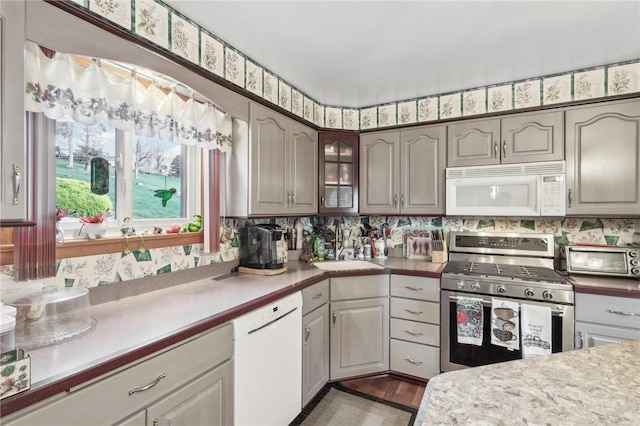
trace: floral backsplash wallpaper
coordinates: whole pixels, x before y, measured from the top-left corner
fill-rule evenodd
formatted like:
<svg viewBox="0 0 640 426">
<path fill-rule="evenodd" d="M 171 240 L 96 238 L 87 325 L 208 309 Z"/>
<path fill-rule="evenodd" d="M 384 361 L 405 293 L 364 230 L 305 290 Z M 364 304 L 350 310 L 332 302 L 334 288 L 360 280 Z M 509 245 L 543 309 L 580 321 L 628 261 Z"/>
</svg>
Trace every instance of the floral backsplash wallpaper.
<svg viewBox="0 0 640 426">
<path fill-rule="evenodd" d="M 408 217 L 369 216 L 364 217 L 324 218 L 308 217 L 300 219 L 307 234 L 312 234 L 315 225 L 323 224 L 334 231 L 338 222 L 343 229 L 351 229 L 351 239 L 360 235 L 364 222 L 379 230 L 383 223 L 388 223 L 391 233 L 387 241 L 389 247 L 402 248 L 405 232 L 423 228 L 438 228 L 447 231 L 522 232 L 553 233 L 557 244 L 580 243 L 596 243 L 622 246 L 632 243 L 634 232 L 639 232 L 633 219 L 568 218 L 553 220 L 524 220 L 516 218 L 488 219 Z M 61 287 L 92 287 L 114 283 L 222 262 L 235 260 L 239 258 L 237 230 L 244 225 L 245 220 L 226 220 L 221 226 L 221 248 L 218 253 L 210 254 L 204 253 L 202 244 L 178 246 L 138 251 L 71 258 L 57 261 L 57 276 L 43 280 L 45 284 Z M 277 218 L 268 221 L 278 224 L 285 229 L 295 227 L 295 218 Z M 278 246 L 279 254 L 287 261 L 287 243 L 283 239 Z M 11 265 L 0 267 L 1 274 L 12 276 L 13 269 Z M 256 219 L 256 224 L 265 221 Z"/>
</svg>

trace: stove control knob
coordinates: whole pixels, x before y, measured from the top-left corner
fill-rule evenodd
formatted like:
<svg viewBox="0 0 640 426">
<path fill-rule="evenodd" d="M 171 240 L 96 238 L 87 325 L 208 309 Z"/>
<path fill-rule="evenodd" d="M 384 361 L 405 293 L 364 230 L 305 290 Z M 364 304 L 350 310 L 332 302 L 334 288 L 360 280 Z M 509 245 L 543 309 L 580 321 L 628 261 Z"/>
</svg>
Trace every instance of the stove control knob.
<svg viewBox="0 0 640 426">
<path fill-rule="evenodd" d="M 465 282 L 463 281 L 459 281 L 456 283 L 456 287 L 461 290 L 464 289 L 465 285 Z"/>
<path fill-rule="evenodd" d="M 471 284 L 471 289 L 476 291 L 480 289 L 480 284 L 477 282 L 475 282 Z"/>
<path fill-rule="evenodd" d="M 526 288 L 524 294 L 528 297 L 533 297 L 535 294 L 532 288 Z"/>
<path fill-rule="evenodd" d="M 551 291 L 547 290 L 546 289 L 543 293 L 543 298 L 547 300 L 549 300 L 553 299 L 553 293 Z"/>
<path fill-rule="evenodd" d="M 497 288 L 497 292 L 500 294 L 505 294 L 507 292 L 507 288 L 503 285 L 499 285 Z"/>
</svg>

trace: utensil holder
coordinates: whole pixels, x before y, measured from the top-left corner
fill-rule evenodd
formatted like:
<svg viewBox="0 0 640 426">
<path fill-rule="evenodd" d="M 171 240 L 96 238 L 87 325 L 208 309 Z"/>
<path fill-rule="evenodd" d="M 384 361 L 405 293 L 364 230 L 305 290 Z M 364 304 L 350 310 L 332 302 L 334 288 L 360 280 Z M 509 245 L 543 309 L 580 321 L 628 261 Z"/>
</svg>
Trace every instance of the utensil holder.
<svg viewBox="0 0 640 426">
<path fill-rule="evenodd" d="M 431 262 L 434 263 L 446 263 L 448 260 L 448 250 L 447 246 L 446 241 L 441 241 L 440 244 L 442 246 L 442 250 L 432 250 L 431 256 L 432 256 Z"/>
</svg>

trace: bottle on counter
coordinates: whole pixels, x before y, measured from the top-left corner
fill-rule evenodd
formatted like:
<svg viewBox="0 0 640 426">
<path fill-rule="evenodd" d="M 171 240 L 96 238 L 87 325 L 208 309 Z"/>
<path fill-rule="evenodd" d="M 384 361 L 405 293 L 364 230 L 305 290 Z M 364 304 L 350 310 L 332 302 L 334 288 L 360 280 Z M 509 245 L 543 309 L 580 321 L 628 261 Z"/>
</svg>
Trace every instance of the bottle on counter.
<svg viewBox="0 0 640 426">
<path fill-rule="evenodd" d="M 299 219 L 297 220 L 296 221 L 295 228 L 295 232 L 296 240 L 295 249 L 298 250 L 302 249 L 303 243 L 303 228 L 302 224 Z"/>
</svg>

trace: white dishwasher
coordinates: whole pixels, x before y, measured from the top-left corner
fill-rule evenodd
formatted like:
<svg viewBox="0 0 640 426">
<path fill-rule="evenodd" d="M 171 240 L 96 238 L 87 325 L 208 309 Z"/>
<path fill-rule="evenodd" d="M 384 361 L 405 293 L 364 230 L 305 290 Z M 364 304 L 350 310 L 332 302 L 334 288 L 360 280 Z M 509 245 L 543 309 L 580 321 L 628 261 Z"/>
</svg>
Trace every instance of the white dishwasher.
<svg viewBox="0 0 640 426">
<path fill-rule="evenodd" d="M 301 412 L 302 396 L 301 384 L 302 342 L 302 296 L 300 291 L 239 317 L 233 321 L 234 333 L 234 424 L 240 426 L 280 426 L 287 425 Z"/>
</svg>

